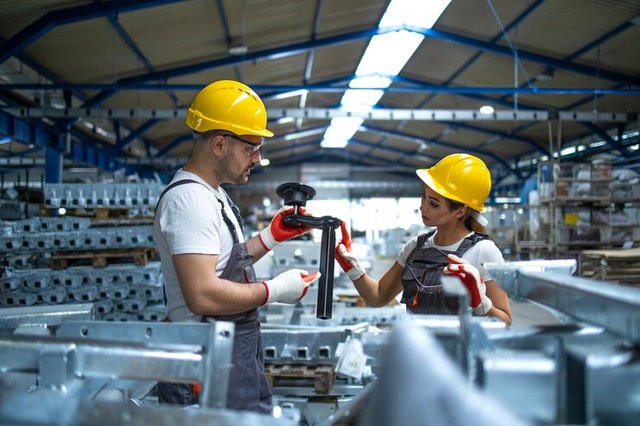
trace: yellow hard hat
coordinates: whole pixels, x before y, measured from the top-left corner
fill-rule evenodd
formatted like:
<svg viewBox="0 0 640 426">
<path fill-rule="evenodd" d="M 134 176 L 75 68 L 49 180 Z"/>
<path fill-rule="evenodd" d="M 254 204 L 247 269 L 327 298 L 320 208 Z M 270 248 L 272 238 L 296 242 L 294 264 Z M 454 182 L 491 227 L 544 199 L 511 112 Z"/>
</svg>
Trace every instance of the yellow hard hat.
<svg viewBox="0 0 640 426">
<path fill-rule="evenodd" d="M 482 160 L 472 155 L 461 153 L 447 155 L 431 168 L 415 170 L 418 177 L 428 186 L 437 193 L 447 198 L 461 203 L 479 212 L 483 210 L 484 204 L 491 190 L 491 178 L 490 171 Z"/>
<path fill-rule="evenodd" d="M 197 94 L 187 112 L 186 123 L 188 127 L 197 132 L 204 132 L 212 130 L 225 130 L 238 135 L 252 135 L 264 137 L 272 137 L 273 133 L 266 128 L 267 116 L 265 107 L 259 96 L 248 86 L 237 81 L 229 80 L 221 80 L 209 84 Z"/>
</svg>

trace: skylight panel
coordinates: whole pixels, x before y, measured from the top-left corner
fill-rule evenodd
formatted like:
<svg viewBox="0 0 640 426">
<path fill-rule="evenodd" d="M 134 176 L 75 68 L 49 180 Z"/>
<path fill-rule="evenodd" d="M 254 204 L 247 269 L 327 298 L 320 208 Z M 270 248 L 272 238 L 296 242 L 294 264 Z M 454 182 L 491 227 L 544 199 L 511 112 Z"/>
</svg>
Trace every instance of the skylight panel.
<svg viewBox="0 0 640 426">
<path fill-rule="evenodd" d="M 341 106 L 343 110 L 365 112 L 370 111 L 377 104 L 394 77 L 398 75 L 424 39 L 422 34 L 406 30 L 400 30 L 372 37 L 355 72 L 356 78 L 349 83 L 352 89 L 365 88 L 360 90 L 347 89 L 341 100 Z M 406 25 L 416 27 L 431 28 L 449 4 L 451 0 L 392 0 L 379 24 L 380 28 Z M 321 147 L 344 147 L 355 133 L 364 120 L 360 118 L 350 117 L 337 117 L 332 119 L 321 143 Z"/>
</svg>

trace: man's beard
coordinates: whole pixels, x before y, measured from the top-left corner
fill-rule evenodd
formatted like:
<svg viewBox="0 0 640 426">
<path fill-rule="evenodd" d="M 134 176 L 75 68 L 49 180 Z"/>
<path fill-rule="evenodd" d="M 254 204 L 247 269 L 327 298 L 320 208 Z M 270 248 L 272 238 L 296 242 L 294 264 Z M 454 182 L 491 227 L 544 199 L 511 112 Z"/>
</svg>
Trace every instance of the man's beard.
<svg viewBox="0 0 640 426">
<path fill-rule="evenodd" d="M 248 176 L 245 176 L 246 169 L 244 169 L 240 172 L 233 168 L 235 161 L 232 157 L 234 156 L 230 153 L 222 158 L 219 164 L 219 168 L 218 169 L 223 182 L 233 184 L 244 184 L 248 183 Z"/>
</svg>

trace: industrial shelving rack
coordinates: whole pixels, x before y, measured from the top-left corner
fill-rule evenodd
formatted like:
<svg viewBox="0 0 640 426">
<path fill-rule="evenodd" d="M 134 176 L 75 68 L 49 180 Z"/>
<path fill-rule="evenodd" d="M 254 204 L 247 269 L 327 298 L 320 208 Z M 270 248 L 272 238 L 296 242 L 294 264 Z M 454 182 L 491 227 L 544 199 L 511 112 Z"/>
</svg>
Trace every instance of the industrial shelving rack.
<svg viewBox="0 0 640 426">
<path fill-rule="evenodd" d="M 545 223 L 545 234 L 550 254 L 555 257 L 577 257 L 582 250 L 596 248 L 611 248 L 613 243 L 612 238 L 611 213 L 611 165 L 609 161 L 598 160 L 590 163 L 564 162 L 552 162 L 540 163 L 538 171 L 539 209 L 547 214 L 542 216 Z"/>
</svg>

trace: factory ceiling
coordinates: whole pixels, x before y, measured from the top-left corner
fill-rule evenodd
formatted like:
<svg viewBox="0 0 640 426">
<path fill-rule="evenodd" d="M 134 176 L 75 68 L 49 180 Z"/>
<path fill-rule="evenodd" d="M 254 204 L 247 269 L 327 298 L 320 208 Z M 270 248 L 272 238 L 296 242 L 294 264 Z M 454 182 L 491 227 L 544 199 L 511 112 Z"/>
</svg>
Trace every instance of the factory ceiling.
<svg viewBox="0 0 640 426">
<path fill-rule="evenodd" d="M 122 167 L 142 175 L 175 170 L 189 155 L 191 138 L 184 123 L 185 110 L 198 90 L 215 79 L 238 79 L 251 86 L 263 98 L 269 113 L 269 128 L 277 135 L 264 146 L 263 155 L 273 167 L 328 163 L 408 175 L 450 153 L 464 151 L 481 156 L 491 167 L 495 182 L 521 182 L 536 172 L 536 163 L 562 153 L 562 160 L 571 161 L 606 155 L 618 164 L 632 165 L 638 162 L 638 112 L 640 108 L 640 3 L 636 0 L 452 0 L 430 29 L 405 22 L 389 27 L 380 26 L 389 0 L 116 0 L 112 1 L 32 0 L 5 0 L 0 3 L 0 168 L 44 162 L 46 150 L 63 152 L 67 162 L 112 170 Z M 397 74 L 380 76 L 389 80 L 383 88 L 366 83 L 355 84 L 360 61 L 375 37 L 401 31 L 420 40 Z M 359 120 L 345 147 L 324 148 L 325 132 L 336 118 L 348 115 Z M 344 94 L 351 86 L 352 90 L 381 89 L 380 97 L 368 111 L 344 109 Z M 415 0 L 414 16 L 422 16 L 431 2 Z"/>
</svg>

